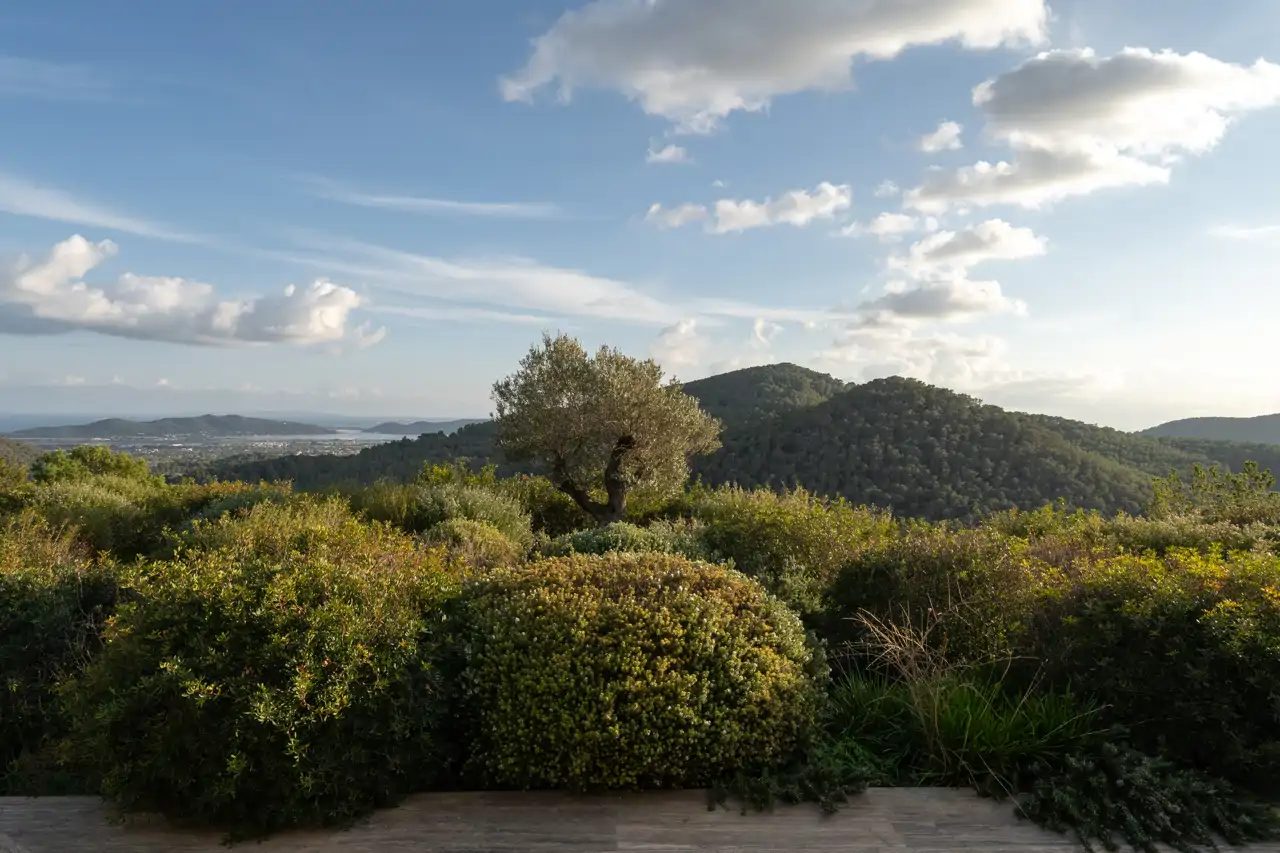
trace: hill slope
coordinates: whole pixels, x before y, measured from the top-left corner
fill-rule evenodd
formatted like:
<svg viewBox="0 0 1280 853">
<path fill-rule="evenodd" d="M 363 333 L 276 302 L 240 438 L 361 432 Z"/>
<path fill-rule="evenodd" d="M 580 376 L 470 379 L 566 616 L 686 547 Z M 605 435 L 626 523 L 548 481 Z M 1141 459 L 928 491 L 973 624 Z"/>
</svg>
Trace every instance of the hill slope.
<svg viewBox="0 0 1280 853">
<path fill-rule="evenodd" d="M 0 458 L 18 466 L 27 466 L 41 453 L 40 449 L 25 443 L 6 438 L 0 437 Z"/>
<path fill-rule="evenodd" d="M 479 419 L 457 419 L 442 421 L 416 421 L 408 423 L 400 422 L 384 422 L 362 430 L 364 432 L 370 434 L 393 436 L 397 435 L 414 437 L 422 435 L 442 432 L 448 434 L 470 424 L 483 422 Z"/>
<path fill-rule="evenodd" d="M 854 386 L 824 403 L 740 429 L 726 430 L 721 452 L 695 461 L 695 472 L 710 484 L 734 482 L 744 485 L 787 486 L 800 485 L 823 494 L 843 496 L 853 502 L 888 507 L 902 515 L 932 518 L 966 518 L 999 509 L 1036 507 L 1062 497 L 1071 505 L 1106 510 L 1138 511 L 1149 492 L 1149 477 L 1139 470 L 1079 447 L 1033 418 L 983 404 L 971 398 L 913 380 L 891 378 Z"/>
<path fill-rule="evenodd" d="M 1063 497 L 1074 505 L 1105 510 L 1137 511 L 1150 495 L 1150 478 L 1188 469 L 1194 464 L 1218 464 L 1238 471 L 1248 459 L 1280 472 L 1280 447 L 1148 437 L 1060 418 L 1009 412 L 943 389 L 899 378 L 846 386 L 827 376 L 790 365 L 776 365 L 712 377 L 684 387 L 726 423 L 721 452 L 694 461 L 694 471 L 710 483 L 735 482 L 745 485 L 801 485 L 816 491 L 893 508 L 899 513 L 936 518 L 961 518 L 999 508 L 1034 508 Z M 448 436 L 437 434 L 376 446 L 347 457 L 302 456 L 216 467 L 210 473 L 237 479 L 290 479 L 303 490 L 343 483 L 368 483 L 381 478 L 410 481 L 425 464 L 464 458 L 476 465 L 496 461 L 493 423 L 471 424 Z M 501 464 L 504 474 L 521 470 Z"/>
<path fill-rule="evenodd" d="M 335 430 L 314 425 L 274 419 L 252 418 L 235 415 L 206 415 L 197 417 L 166 418 L 141 422 L 116 418 L 100 420 L 88 424 L 31 428 L 12 433 L 12 437 L 73 440 L 117 439 L 143 437 L 196 436 L 224 437 L 258 435 L 309 435 L 336 434 Z"/>
<path fill-rule="evenodd" d="M 1173 421 L 1144 430 L 1142 434 L 1154 437 L 1186 439 L 1194 439 L 1280 445 L 1280 413 L 1246 418 L 1218 417 L 1202 417 Z"/>
</svg>

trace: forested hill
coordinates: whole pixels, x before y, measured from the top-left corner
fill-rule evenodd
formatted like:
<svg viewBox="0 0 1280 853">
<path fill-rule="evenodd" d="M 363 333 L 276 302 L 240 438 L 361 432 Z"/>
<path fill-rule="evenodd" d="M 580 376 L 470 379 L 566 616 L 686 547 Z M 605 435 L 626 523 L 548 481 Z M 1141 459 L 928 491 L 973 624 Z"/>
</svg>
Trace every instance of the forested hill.
<svg viewBox="0 0 1280 853">
<path fill-rule="evenodd" d="M 281 420 L 245 417 L 237 415 L 205 415 L 196 417 L 175 417 L 142 422 L 116 418 L 100 420 L 88 424 L 31 428 L 12 433 L 12 437 L 76 440 L 115 439 L 141 437 L 195 436 L 216 436 L 221 437 L 263 435 L 316 435 L 335 434 L 335 430 L 314 425 Z"/>
<path fill-rule="evenodd" d="M 1255 417 L 1203 417 L 1172 421 L 1143 431 L 1144 435 L 1166 438 L 1237 442 L 1280 445 L 1280 413 Z"/>
<path fill-rule="evenodd" d="M 1280 472 L 1280 447 L 1152 438 L 1054 417 L 1009 412 L 938 387 L 898 378 L 847 386 L 822 374 L 787 364 L 739 371 L 686 384 L 685 388 L 726 424 L 721 452 L 696 460 L 694 470 L 709 482 L 805 486 L 819 492 L 894 508 L 898 513 L 938 518 L 960 518 L 991 509 L 1013 506 L 1031 508 L 1063 498 L 1078 506 L 1136 511 L 1149 498 L 1151 477 L 1189 469 L 1193 464 L 1218 464 L 1238 471 L 1248 459 Z M 495 460 L 492 422 L 468 425 L 451 435 L 431 435 L 374 447 L 348 457 L 294 457 L 217 467 L 206 473 L 237 479 L 290 479 L 302 490 L 385 479 L 410 481 L 425 463 L 464 458 L 478 464 Z"/>
<path fill-rule="evenodd" d="M 6 438 L 0 437 L 0 460 L 4 460 L 14 465 L 21 466 L 27 466 L 39 455 L 40 450 L 32 445 Z"/>
</svg>

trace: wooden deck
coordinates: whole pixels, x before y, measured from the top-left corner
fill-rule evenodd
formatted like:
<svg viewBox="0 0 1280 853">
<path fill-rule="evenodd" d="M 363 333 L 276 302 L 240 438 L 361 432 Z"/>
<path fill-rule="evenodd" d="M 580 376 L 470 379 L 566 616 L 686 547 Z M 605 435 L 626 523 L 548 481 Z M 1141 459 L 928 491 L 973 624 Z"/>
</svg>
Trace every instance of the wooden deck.
<svg viewBox="0 0 1280 853">
<path fill-rule="evenodd" d="M 644 851 L 648 853 L 784 853 L 847 853 L 982 851 L 986 853 L 1060 853 L 1082 849 L 1071 838 L 1050 833 L 1015 817 L 1009 804 L 991 802 L 964 791 L 933 789 L 874 789 L 854 799 L 836 815 L 824 816 L 814 807 L 781 807 L 770 813 L 742 813 L 736 808 L 707 811 L 705 794 L 692 791 L 585 797 L 548 793 L 421 794 L 346 831 L 290 833 L 238 846 L 261 853 L 362 853 L 375 851 L 475 853 Z M 110 825 L 107 808 L 96 798 L 0 798 L 0 853 L 66 853 L 86 851 L 109 853 L 212 853 L 225 849 L 220 834 L 170 831 L 159 821 L 135 820 L 126 825 Z M 1247 848 L 1251 851 L 1280 853 L 1280 844 Z"/>
</svg>

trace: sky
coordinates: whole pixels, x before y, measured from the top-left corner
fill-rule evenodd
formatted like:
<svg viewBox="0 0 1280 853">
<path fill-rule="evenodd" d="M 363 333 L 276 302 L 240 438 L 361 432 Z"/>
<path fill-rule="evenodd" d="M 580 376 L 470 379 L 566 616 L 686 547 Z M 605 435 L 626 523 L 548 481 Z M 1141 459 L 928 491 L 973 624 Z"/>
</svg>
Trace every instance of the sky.
<svg viewBox="0 0 1280 853">
<path fill-rule="evenodd" d="M 1279 411 L 1280 223 L 1280 5 L 1273 0 L 787 0 L 376 0 L 231 0 L 221 5 L 119 0 L 105 13 L 90 0 L 20 0 L 0 8 L 0 414 L 78 412 L 124 415 L 278 411 L 436 417 L 488 415 L 490 390 L 548 330 L 656 360 L 682 381 L 761 363 L 793 362 L 855 382 L 904 374 L 1000 405 L 1133 430 L 1190 415 L 1252 415 Z"/>
</svg>

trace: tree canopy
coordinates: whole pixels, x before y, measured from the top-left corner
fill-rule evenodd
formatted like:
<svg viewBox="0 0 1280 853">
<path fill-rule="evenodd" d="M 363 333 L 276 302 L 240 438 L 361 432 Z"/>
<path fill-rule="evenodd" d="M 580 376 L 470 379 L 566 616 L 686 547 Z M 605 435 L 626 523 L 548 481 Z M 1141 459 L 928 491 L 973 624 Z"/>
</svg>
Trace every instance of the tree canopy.
<svg viewBox="0 0 1280 853">
<path fill-rule="evenodd" d="M 679 490 L 688 476 L 690 456 L 718 449 L 721 423 L 706 414 L 675 380 L 664 384 L 661 367 L 652 360 L 637 360 L 605 346 L 590 356 L 577 340 L 565 335 L 547 336 L 522 361 L 517 371 L 494 385 L 498 446 L 512 461 L 541 460 L 549 467 L 551 481 L 601 524 L 622 519 L 628 491 L 640 487 L 657 491 Z"/>
</svg>

